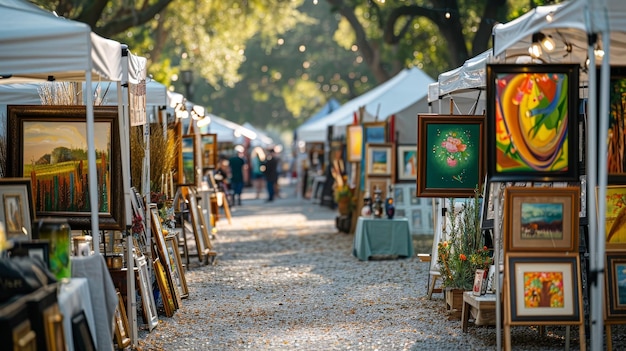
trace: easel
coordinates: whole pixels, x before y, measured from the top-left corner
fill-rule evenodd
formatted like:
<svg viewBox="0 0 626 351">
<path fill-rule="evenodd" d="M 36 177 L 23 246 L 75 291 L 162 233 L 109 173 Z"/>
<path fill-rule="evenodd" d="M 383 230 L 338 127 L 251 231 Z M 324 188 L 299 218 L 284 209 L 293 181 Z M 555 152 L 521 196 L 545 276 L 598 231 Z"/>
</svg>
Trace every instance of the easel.
<svg viewBox="0 0 626 351">
<path fill-rule="evenodd" d="M 208 174 L 211 185 L 211 189 L 217 200 L 215 204 L 215 209 L 214 213 L 218 214 L 220 199 L 224 210 L 225 215 L 229 224 L 232 224 L 231 219 L 231 213 L 229 207 L 228 200 L 224 191 L 220 191 L 216 181 L 212 172 L 209 172 Z M 218 219 L 216 215 L 215 223 Z M 211 213 L 213 211 L 208 211 Z M 213 225 L 213 221 L 211 224 Z"/>
</svg>

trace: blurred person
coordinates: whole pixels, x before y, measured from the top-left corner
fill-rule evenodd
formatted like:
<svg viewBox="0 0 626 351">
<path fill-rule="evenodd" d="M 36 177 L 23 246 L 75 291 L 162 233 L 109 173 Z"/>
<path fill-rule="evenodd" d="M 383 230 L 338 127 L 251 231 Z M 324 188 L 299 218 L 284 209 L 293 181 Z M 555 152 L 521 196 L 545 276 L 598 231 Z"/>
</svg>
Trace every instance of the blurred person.
<svg viewBox="0 0 626 351">
<path fill-rule="evenodd" d="M 264 180 L 264 171 L 266 166 L 264 165 L 266 158 L 265 152 L 262 148 L 257 146 L 253 150 L 251 154 L 251 161 L 250 159 L 251 167 L 251 171 L 252 183 L 256 193 L 256 199 L 259 199 L 260 195 L 262 191 Z"/>
<path fill-rule="evenodd" d="M 266 158 L 265 165 L 265 175 L 267 187 L 268 197 L 267 202 L 273 201 L 275 196 L 278 177 L 278 157 L 277 157 L 274 149 L 273 148 L 269 150 L 268 149 L 269 153 Z"/>
<path fill-rule="evenodd" d="M 244 178 L 243 171 L 245 163 L 244 154 L 244 147 L 238 144 L 235 148 L 236 155 L 229 159 L 230 171 L 230 180 L 232 191 L 232 205 L 241 205 L 241 195 L 244 185 Z"/>
<path fill-rule="evenodd" d="M 217 165 L 219 167 L 214 171 L 213 176 L 217 186 L 217 191 L 223 191 L 227 196 L 230 192 L 229 177 L 230 179 L 229 172 L 229 161 L 221 155 Z"/>
</svg>

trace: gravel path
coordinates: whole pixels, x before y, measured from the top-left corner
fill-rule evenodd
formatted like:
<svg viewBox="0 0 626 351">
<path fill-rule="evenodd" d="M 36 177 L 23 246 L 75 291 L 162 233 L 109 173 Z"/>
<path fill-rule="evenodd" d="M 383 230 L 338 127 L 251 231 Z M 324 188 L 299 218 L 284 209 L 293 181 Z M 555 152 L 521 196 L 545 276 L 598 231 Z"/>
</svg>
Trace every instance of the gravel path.
<svg viewBox="0 0 626 351">
<path fill-rule="evenodd" d="M 140 331 L 139 350 L 451 350 L 496 350 L 496 328 L 470 325 L 468 333 L 462 333 L 459 321 L 447 321 L 443 295 L 436 293 L 430 301 L 426 297 L 429 264 L 416 258 L 362 262 L 352 256 L 352 235 L 337 232 L 334 225 L 335 211 L 294 197 L 292 187 L 286 186 L 282 193 L 285 197 L 270 203 L 254 199 L 248 192 L 243 195 L 243 206 L 234 208 L 232 225 L 221 218 L 217 225 L 218 233 L 213 245 L 219 256 L 215 266 L 200 266 L 195 256 L 186 275 L 190 295 L 172 318 L 160 317 L 160 324 L 152 332 Z M 540 337 L 536 327 L 514 327 L 512 332 L 513 350 L 564 350 L 564 327 L 549 327 L 546 336 Z M 614 326 L 614 349 L 625 349 L 624 328 Z M 579 348 L 577 328 L 572 328 L 571 350 Z"/>
</svg>

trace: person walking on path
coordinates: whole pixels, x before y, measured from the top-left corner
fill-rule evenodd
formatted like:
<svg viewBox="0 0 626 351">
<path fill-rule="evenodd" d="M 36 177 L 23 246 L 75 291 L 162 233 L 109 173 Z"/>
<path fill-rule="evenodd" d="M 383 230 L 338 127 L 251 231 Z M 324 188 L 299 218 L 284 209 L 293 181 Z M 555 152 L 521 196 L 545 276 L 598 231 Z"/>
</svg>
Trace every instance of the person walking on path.
<svg viewBox="0 0 626 351">
<path fill-rule="evenodd" d="M 246 162 L 243 157 L 244 149 L 241 145 L 237 145 L 235 148 L 236 155 L 229 159 L 229 163 L 231 170 L 231 185 L 233 193 L 232 198 L 232 205 L 241 205 L 241 196 L 244 184 L 243 170 Z"/>
<path fill-rule="evenodd" d="M 256 195 L 255 199 L 259 199 L 262 191 L 264 180 L 264 171 L 265 167 L 264 163 L 266 158 L 264 150 L 260 147 L 256 146 L 253 150 L 251 154 L 251 170 L 252 182 Z"/>
<path fill-rule="evenodd" d="M 265 165 L 265 175 L 267 187 L 268 197 L 267 201 L 269 202 L 274 200 L 276 187 L 278 179 L 278 158 L 273 148 L 269 150 L 269 155 L 267 155 Z"/>
</svg>

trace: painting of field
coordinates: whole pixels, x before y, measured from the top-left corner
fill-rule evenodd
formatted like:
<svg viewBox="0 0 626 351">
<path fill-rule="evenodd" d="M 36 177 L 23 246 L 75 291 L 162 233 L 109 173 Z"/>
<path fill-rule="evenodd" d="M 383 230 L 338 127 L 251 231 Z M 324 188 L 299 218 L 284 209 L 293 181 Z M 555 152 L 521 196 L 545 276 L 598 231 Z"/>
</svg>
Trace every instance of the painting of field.
<svg viewBox="0 0 626 351">
<path fill-rule="evenodd" d="M 534 239 L 557 240 L 563 239 L 563 203 L 532 203 L 526 202 L 521 204 L 521 239 Z"/>
<path fill-rule="evenodd" d="M 89 187 L 88 148 L 86 138 L 86 122 L 82 121 L 23 121 L 23 176 L 31 178 L 33 189 L 33 200 L 36 212 L 90 212 Z M 94 123 L 96 131 L 94 141 L 96 149 L 96 168 L 98 184 L 97 188 L 98 196 L 99 212 L 110 212 L 111 186 L 111 122 Z"/>
</svg>

